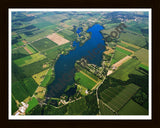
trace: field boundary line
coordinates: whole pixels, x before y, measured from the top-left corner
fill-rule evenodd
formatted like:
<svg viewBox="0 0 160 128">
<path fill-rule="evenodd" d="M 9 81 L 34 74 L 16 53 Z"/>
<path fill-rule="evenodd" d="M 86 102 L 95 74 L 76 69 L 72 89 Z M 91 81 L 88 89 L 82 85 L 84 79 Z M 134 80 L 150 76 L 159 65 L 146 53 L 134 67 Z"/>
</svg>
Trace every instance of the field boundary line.
<svg viewBox="0 0 160 128">
<path fill-rule="evenodd" d="M 116 46 L 120 48 L 121 48 L 129 52 L 133 53 L 135 52 L 131 50 L 126 48 L 119 45 Z"/>
</svg>

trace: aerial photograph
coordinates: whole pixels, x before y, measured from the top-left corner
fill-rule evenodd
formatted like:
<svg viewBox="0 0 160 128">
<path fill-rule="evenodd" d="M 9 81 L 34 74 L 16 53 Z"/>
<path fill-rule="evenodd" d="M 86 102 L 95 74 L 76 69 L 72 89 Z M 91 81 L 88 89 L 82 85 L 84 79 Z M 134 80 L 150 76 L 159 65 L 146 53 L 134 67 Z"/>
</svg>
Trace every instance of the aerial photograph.
<svg viewBox="0 0 160 128">
<path fill-rule="evenodd" d="M 85 116 L 89 115 L 98 117 L 109 116 L 142 116 L 149 115 L 149 66 L 150 47 L 149 34 L 149 11 L 134 10 L 130 11 L 122 11 L 88 10 L 84 11 L 83 9 L 77 10 L 71 10 L 67 11 L 63 10 L 29 10 L 12 10 L 10 17 L 10 59 L 11 57 L 10 66 L 10 96 L 9 94 L 10 112 L 11 116 L 17 117 L 34 116 Z"/>
</svg>

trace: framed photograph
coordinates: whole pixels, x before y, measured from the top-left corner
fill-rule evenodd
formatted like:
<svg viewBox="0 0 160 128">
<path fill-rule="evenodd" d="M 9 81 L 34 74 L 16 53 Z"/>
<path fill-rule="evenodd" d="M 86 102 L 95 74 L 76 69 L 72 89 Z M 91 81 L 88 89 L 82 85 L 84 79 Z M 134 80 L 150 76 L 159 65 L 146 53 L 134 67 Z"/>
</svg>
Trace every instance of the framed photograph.
<svg viewBox="0 0 160 128">
<path fill-rule="evenodd" d="M 9 74 L 8 92 L 9 96 L 8 117 L 9 120 L 70 120 L 150 120 L 152 119 L 152 42 L 152 8 L 118 8 L 43 8 L 9 8 L 8 13 L 9 33 L 8 37 L 9 55 Z"/>
</svg>

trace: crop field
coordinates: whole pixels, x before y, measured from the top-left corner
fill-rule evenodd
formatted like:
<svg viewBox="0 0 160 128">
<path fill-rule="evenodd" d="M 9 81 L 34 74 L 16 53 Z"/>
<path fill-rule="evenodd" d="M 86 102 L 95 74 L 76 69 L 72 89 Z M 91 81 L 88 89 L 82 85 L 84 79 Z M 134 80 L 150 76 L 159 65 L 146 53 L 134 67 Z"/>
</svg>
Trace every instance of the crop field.
<svg viewBox="0 0 160 128">
<path fill-rule="evenodd" d="M 38 102 L 36 98 L 34 96 L 31 101 L 30 99 L 29 103 L 28 101 L 29 106 L 26 110 L 26 114 L 27 113 L 36 106 L 38 105 Z"/>
<path fill-rule="evenodd" d="M 131 50 L 119 45 L 116 46 L 118 47 L 125 50 L 129 52 L 133 53 L 135 52 Z"/>
<path fill-rule="evenodd" d="M 70 41 L 74 41 L 76 38 L 75 34 L 71 31 L 66 29 L 65 30 L 59 31 L 58 34 L 62 36 L 66 39 Z"/>
<path fill-rule="evenodd" d="M 145 69 L 147 72 L 149 69 L 149 67 L 143 64 L 140 64 L 139 67 Z"/>
<path fill-rule="evenodd" d="M 45 76 L 45 77 L 41 83 L 41 86 L 46 87 L 49 81 L 50 80 L 53 73 L 52 74 L 52 69 L 49 69 L 46 75 Z"/>
<path fill-rule="evenodd" d="M 120 66 L 118 70 L 111 74 L 111 78 L 112 77 L 116 79 L 119 79 L 125 81 L 126 81 L 130 78 L 127 76 L 131 73 L 136 72 L 137 75 L 138 73 L 138 71 L 135 71 L 137 66 L 140 64 L 140 61 L 133 59 L 131 59 L 129 60 L 122 65 Z"/>
<path fill-rule="evenodd" d="M 47 21 L 41 21 L 43 22 L 39 22 L 33 25 L 40 29 L 53 25 L 54 24 Z M 56 27 L 57 27 L 57 26 L 56 25 Z"/>
<path fill-rule="evenodd" d="M 87 109 L 86 102 L 85 98 L 81 98 L 81 99 L 74 102 L 68 105 L 67 111 L 67 115 L 82 115 L 85 110 Z"/>
<path fill-rule="evenodd" d="M 116 47 L 116 51 L 117 50 L 127 55 L 131 55 L 132 53 L 119 47 Z"/>
<path fill-rule="evenodd" d="M 66 39 L 56 33 L 54 33 L 52 34 L 47 36 L 47 38 L 59 45 L 65 44 L 69 42 L 70 41 Z"/>
<path fill-rule="evenodd" d="M 42 87 L 39 86 L 36 90 L 34 95 L 35 95 L 36 98 L 43 98 L 45 94 L 46 90 L 46 88 Z"/>
<path fill-rule="evenodd" d="M 78 83 L 86 88 L 91 89 L 96 85 L 96 82 L 95 82 L 80 72 L 77 72 L 75 75 L 75 79 Z"/>
<path fill-rule="evenodd" d="M 37 48 L 37 49 L 41 51 L 52 47 L 57 46 L 57 44 L 47 38 L 42 38 L 44 39 L 41 39 L 32 43 L 33 46 Z"/>
<path fill-rule="evenodd" d="M 120 38 L 122 40 L 129 43 L 136 45 L 140 47 L 142 47 L 146 45 L 145 38 L 141 35 L 134 34 L 132 33 L 127 32 L 125 33 L 121 33 Z"/>
<path fill-rule="evenodd" d="M 27 78 L 22 81 L 18 81 L 13 83 L 12 86 L 12 93 L 15 98 L 16 99 L 20 102 L 27 98 L 28 96 L 32 96 L 38 85 L 36 84 L 32 78 Z"/>
<path fill-rule="evenodd" d="M 140 48 L 136 48 L 129 45 L 125 43 L 122 43 L 122 40 L 119 44 L 118 42 L 118 45 L 128 49 L 134 51 L 134 52 L 138 50 Z"/>
<path fill-rule="evenodd" d="M 123 87 L 111 87 L 107 89 L 106 89 L 103 91 L 102 92 L 100 95 L 102 100 L 109 106 L 114 110 L 117 112 L 118 111 L 124 106 L 137 91 L 140 88 L 137 85 L 133 84 L 129 84 L 122 88 Z"/>
<path fill-rule="evenodd" d="M 39 53 L 37 53 L 35 54 L 21 58 L 14 61 L 19 67 L 22 67 L 26 65 L 31 64 L 38 61 L 42 60 L 46 58 L 45 56 Z"/>
<path fill-rule="evenodd" d="M 143 48 L 141 48 L 141 49 L 135 52 L 134 54 L 142 63 L 143 64 L 148 66 L 149 61 L 148 58 L 149 60 L 148 50 Z"/>
<path fill-rule="evenodd" d="M 77 64 L 75 65 L 78 66 L 78 70 L 79 69 L 86 74 L 92 78 L 96 81 L 99 81 L 99 78 L 92 73 L 87 70 L 84 68 L 83 68 Z"/>
<path fill-rule="evenodd" d="M 148 113 L 148 111 L 144 108 L 132 100 L 131 100 L 117 113 L 120 115 L 147 115 Z"/>
<path fill-rule="evenodd" d="M 112 59 L 111 64 L 111 65 L 117 62 L 127 56 L 127 55 L 117 50 L 116 50 Z"/>
<path fill-rule="evenodd" d="M 136 45 L 132 44 L 131 44 L 121 40 L 121 43 L 119 44 L 123 44 L 125 48 L 125 45 L 129 46 L 136 49 L 136 50 L 142 48 Z M 135 51 L 132 49 L 131 49 L 131 50 Z M 128 48 L 129 50 L 129 47 Z"/>
<path fill-rule="evenodd" d="M 29 44 L 28 43 L 25 47 L 31 52 L 33 53 L 31 54 L 37 53 L 37 51 Z"/>
<path fill-rule="evenodd" d="M 118 67 L 120 66 L 127 61 L 133 57 L 127 56 L 125 57 L 119 61 L 114 64 L 113 66 Z"/>
<path fill-rule="evenodd" d="M 31 36 L 27 36 L 24 34 L 20 34 L 20 36 L 28 42 L 33 42 L 40 39 L 44 38 L 48 35 L 54 32 L 54 30 L 46 29 L 48 30 L 42 30 L 38 33 Z"/>
<path fill-rule="evenodd" d="M 22 47 L 21 47 L 13 50 L 12 51 L 12 58 L 13 60 L 16 59 L 27 56 L 28 55 L 30 54 Z"/>
<path fill-rule="evenodd" d="M 65 24 L 70 25 L 78 25 L 79 23 L 80 22 L 76 19 L 70 19 L 72 20 L 68 20 L 64 22 Z"/>
<path fill-rule="evenodd" d="M 106 107 L 102 100 L 99 100 L 100 109 L 101 115 L 115 115 L 115 113 L 111 111 L 108 107 Z"/>
<path fill-rule="evenodd" d="M 48 69 L 45 70 L 39 73 L 33 75 L 32 77 L 36 82 L 38 85 L 41 85 L 41 83 L 44 79 L 46 77 L 44 76 L 48 74 L 46 73 L 50 70 Z"/>
<path fill-rule="evenodd" d="M 66 44 L 61 45 L 57 47 L 54 47 L 45 51 L 43 51 L 43 52 L 47 58 L 52 59 L 56 59 L 58 54 L 59 54 L 65 49 L 70 49 L 71 48 L 70 43 L 66 43 Z"/>
<path fill-rule="evenodd" d="M 114 52 L 114 50 L 110 47 L 106 47 L 106 52 L 105 50 L 104 54 L 109 55 L 109 54 Z"/>
</svg>

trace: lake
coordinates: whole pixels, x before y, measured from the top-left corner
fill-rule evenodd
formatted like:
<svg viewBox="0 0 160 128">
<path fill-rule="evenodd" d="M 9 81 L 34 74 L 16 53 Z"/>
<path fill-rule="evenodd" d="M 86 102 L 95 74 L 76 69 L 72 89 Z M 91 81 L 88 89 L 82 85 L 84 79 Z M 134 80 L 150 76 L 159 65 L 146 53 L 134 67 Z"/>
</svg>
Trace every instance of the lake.
<svg viewBox="0 0 160 128">
<path fill-rule="evenodd" d="M 101 35 L 100 30 L 104 29 L 103 26 L 99 25 L 100 24 L 95 24 L 90 28 L 86 31 L 91 33 L 91 38 L 87 41 L 81 46 L 80 47 L 79 42 L 74 41 L 73 43 L 73 47 L 75 47 L 75 49 L 70 51 L 69 52 L 67 55 L 60 55 L 60 56 L 56 63 L 54 68 L 55 70 L 55 79 L 52 83 L 48 85 L 47 90 L 48 90 L 46 96 L 49 97 L 60 97 L 64 92 L 64 91 L 68 85 L 72 85 L 74 82 L 75 69 L 74 65 L 77 60 L 79 60 L 84 57 L 88 60 L 89 63 L 94 64 L 98 66 L 101 66 L 102 56 L 105 49 L 105 47 L 99 52 L 98 52 L 94 55 L 91 57 L 85 57 L 87 56 L 91 56 L 91 52 L 99 46 L 97 45 L 100 45 L 105 46 L 105 42 L 104 42 L 102 34 Z M 75 90 L 71 92 L 74 93 Z"/>
</svg>

